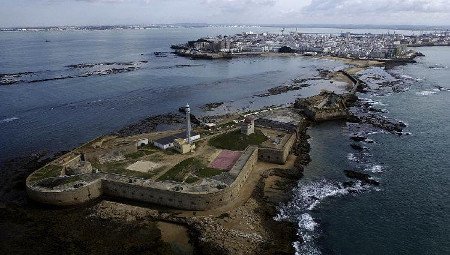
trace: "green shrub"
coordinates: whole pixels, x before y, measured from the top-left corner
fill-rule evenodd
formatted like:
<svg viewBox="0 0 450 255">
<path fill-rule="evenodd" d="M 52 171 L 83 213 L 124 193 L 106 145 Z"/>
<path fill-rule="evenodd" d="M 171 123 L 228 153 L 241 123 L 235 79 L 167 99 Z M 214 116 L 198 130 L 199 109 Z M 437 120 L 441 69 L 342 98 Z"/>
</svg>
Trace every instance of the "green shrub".
<svg viewBox="0 0 450 255">
<path fill-rule="evenodd" d="M 248 136 L 244 134 L 241 134 L 240 130 L 236 130 L 231 132 L 219 135 L 209 140 L 209 145 L 220 149 L 224 149 L 237 151 L 241 151 L 246 149 L 250 145 L 259 145 L 267 140 L 267 137 L 259 130 L 255 130 L 255 133 Z"/>
<path fill-rule="evenodd" d="M 33 182 L 35 181 L 39 181 L 45 179 L 53 177 L 59 177 L 63 169 L 62 166 L 52 165 L 47 165 L 41 168 L 36 171 L 31 175 L 29 180 Z"/>
</svg>

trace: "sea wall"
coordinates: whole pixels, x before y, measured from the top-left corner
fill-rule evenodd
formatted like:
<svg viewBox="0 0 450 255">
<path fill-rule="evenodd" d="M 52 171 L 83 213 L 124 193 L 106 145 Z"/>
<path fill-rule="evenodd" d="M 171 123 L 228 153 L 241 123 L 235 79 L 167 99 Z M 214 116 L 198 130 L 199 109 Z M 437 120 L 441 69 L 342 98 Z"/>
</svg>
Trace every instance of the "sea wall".
<svg viewBox="0 0 450 255">
<path fill-rule="evenodd" d="M 190 210 L 205 210 L 226 205 L 236 198 L 240 196 L 240 192 L 246 181 L 254 168 L 257 160 L 258 150 L 256 147 L 249 147 L 243 154 L 230 172 L 239 170 L 239 174 L 231 185 L 223 189 L 210 192 L 190 192 L 170 190 L 165 190 L 133 183 L 126 183 L 106 178 L 103 182 L 103 190 L 105 195 L 145 202 L 171 207 Z"/>
<path fill-rule="evenodd" d="M 151 182 L 147 183 L 142 180 L 138 181 L 128 181 L 129 177 L 100 174 L 97 179 L 82 186 L 77 188 L 72 187 L 64 190 L 55 190 L 47 189 L 27 183 L 27 191 L 30 198 L 38 202 L 54 205 L 74 205 L 81 204 L 99 197 L 103 195 L 157 204 L 164 206 L 190 210 L 204 210 L 222 206 L 227 204 L 239 196 L 242 188 L 253 170 L 258 158 L 258 148 L 251 146 L 246 149 L 230 172 L 237 173 L 235 181 L 225 188 L 208 192 L 193 192 L 164 189 L 153 187 Z"/>
<path fill-rule="evenodd" d="M 95 199 L 100 197 L 103 193 L 102 188 L 102 179 L 97 179 L 93 181 L 82 186 L 77 188 L 73 188 L 62 191 L 54 190 L 49 190 L 27 184 L 27 192 L 30 198 L 38 202 L 46 204 L 66 206 L 75 205 L 81 204 Z"/>
</svg>

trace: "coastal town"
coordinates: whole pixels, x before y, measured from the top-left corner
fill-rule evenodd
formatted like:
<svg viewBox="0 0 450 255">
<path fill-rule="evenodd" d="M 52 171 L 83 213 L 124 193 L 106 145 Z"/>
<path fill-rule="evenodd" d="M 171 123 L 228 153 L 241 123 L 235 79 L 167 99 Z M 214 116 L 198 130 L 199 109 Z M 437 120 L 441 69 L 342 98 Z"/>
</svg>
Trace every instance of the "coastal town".
<svg viewBox="0 0 450 255">
<path fill-rule="evenodd" d="M 260 33 L 246 32 L 230 36 L 205 37 L 185 44 L 177 45 L 172 46 L 176 54 L 187 57 L 212 59 L 217 58 L 229 58 L 244 55 L 257 55 L 275 53 L 294 53 L 312 56 L 328 56 L 357 59 L 386 60 L 400 60 L 408 61 L 421 54 L 407 48 L 411 47 L 434 46 L 446 46 L 450 45 L 450 31 L 438 32 L 419 35 L 405 35 L 396 33 L 380 34 L 355 34 L 350 32 L 338 34 L 313 34 L 294 32 L 284 33 L 284 28 L 281 33 Z"/>
</svg>

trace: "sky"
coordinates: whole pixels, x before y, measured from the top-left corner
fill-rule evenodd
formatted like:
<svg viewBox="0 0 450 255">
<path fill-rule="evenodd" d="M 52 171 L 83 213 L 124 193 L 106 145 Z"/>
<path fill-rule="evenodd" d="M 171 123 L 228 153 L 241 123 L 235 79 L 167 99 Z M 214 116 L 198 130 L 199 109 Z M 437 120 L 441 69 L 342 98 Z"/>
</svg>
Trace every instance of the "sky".
<svg viewBox="0 0 450 255">
<path fill-rule="evenodd" d="M 191 23 L 226 24 L 359 24 L 382 25 L 450 25 L 450 0 L 0 0 L 0 27 L 41 26 L 76 25 L 117 25 L 142 24 L 146 25 L 155 24 Z"/>
</svg>

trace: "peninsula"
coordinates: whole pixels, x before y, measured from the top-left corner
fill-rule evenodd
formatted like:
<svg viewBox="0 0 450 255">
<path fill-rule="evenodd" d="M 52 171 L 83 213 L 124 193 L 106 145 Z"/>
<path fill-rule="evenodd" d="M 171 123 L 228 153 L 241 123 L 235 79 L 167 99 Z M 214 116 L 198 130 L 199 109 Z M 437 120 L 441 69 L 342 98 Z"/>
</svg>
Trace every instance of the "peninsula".
<svg viewBox="0 0 450 255">
<path fill-rule="evenodd" d="M 257 33 L 247 32 L 238 34 L 231 36 L 221 36 L 201 38 L 195 41 L 190 41 L 186 44 L 172 45 L 172 49 L 174 49 L 176 54 L 187 57 L 205 59 L 229 58 L 241 56 L 270 56 L 276 54 L 298 54 L 308 56 L 325 56 L 364 60 L 375 60 L 405 62 L 412 62 L 416 56 L 421 56 L 421 54 L 406 47 L 437 46 L 450 46 L 450 31 L 418 35 L 388 34 L 355 34 L 351 33 L 333 34 L 312 34 L 295 32 L 287 33 Z"/>
</svg>

